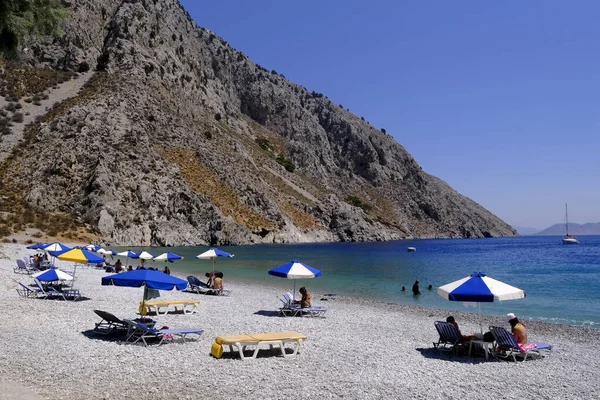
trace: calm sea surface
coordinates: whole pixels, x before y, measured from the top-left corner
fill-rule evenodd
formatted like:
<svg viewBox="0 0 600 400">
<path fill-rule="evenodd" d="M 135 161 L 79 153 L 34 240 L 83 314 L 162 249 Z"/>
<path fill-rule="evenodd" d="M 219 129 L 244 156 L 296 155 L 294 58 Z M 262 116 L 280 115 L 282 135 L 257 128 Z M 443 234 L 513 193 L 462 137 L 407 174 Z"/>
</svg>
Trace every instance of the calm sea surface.
<svg viewBox="0 0 600 400">
<path fill-rule="evenodd" d="M 303 285 L 315 293 L 334 293 L 389 302 L 472 312 L 478 311 L 459 302 L 450 302 L 437 295 L 435 288 L 464 277 L 475 271 L 480 271 L 493 278 L 525 290 L 527 295 L 525 299 L 482 304 L 484 314 L 502 315 L 512 311 L 520 317 L 556 323 L 600 327 L 600 236 L 580 236 L 580 245 L 563 245 L 559 236 L 536 237 L 527 236 L 515 238 L 453 240 L 420 240 L 367 243 L 292 244 L 218 247 L 224 251 L 235 254 L 235 258 L 217 258 L 216 269 L 224 273 L 226 280 L 267 283 L 291 290 L 295 282 L 267 275 L 268 270 L 295 259 L 322 270 L 322 277 L 296 281 L 296 289 Z M 184 260 L 168 264 L 172 271 L 201 277 L 213 268 L 210 260 L 199 260 L 194 258 L 209 247 L 181 247 L 177 248 L 146 248 L 155 255 L 168 251 L 184 256 Z M 410 290 L 416 278 L 421 282 L 421 296 L 413 296 Z M 417 252 L 407 253 L 407 246 L 416 246 Z M 164 263 L 148 263 L 162 268 Z M 406 286 L 407 292 L 401 293 L 401 286 Z M 435 290 L 426 290 L 430 283 Z M 280 293 L 273 293 L 276 308 L 276 297 Z M 318 297 L 313 297 L 314 302 L 319 304 Z"/>
</svg>

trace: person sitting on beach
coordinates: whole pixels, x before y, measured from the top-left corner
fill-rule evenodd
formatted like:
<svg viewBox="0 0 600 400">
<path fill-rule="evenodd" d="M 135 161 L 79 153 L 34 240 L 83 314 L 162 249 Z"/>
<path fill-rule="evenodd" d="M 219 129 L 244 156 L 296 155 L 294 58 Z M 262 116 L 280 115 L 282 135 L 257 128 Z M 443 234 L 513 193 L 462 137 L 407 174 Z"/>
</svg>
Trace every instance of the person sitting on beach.
<svg viewBox="0 0 600 400">
<path fill-rule="evenodd" d="M 311 296 L 309 292 L 307 291 L 305 287 L 300 287 L 299 291 L 302 295 L 302 296 L 301 300 L 295 300 L 295 302 L 293 303 L 300 304 L 302 308 L 306 308 L 311 307 Z"/>
<path fill-rule="evenodd" d="M 414 284 L 413 285 L 412 289 L 413 295 L 421 295 L 419 288 L 419 280 L 416 280 Z"/>
<path fill-rule="evenodd" d="M 218 271 L 214 271 L 210 272 L 207 272 L 204 276 L 208 278 L 206 284 L 210 286 L 212 286 L 213 278 L 220 274 L 222 275 L 222 272 Z M 222 279 L 222 276 L 221 277 Z"/>
<path fill-rule="evenodd" d="M 477 340 L 478 338 L 476 334 L 467 335 L 463 335 L 460 330 L 460 329 L 453 316 L 448 316 L 446 320 L 446 322 L 452 324 L 456 329 L 458 333 L 461 337 L 463 341 Z"/>
<path fill-rule="evenodd" d="M 223 282 L 223 274 L 220 272 L 215 272 L 214 276 L 215 277 L 211 276 L 212 282 L 212 287 L 215 289 L 219 290 L 223 290 L 224 287 Z"/>
<path fill-rule="evenodd" d="M 171 273 L 170 268 L 169 270 L 168 266 L 165 266 L 164 271 L 163 269 L 163 273 L 170 275 Z"/>
<path fill-rule="evenodd" d="M 524 325 L 517 318 L 514 313 L 508 313 L 507 316 L 508 321 L 511 326 L 511 330 L 513 335 L 519 344 L 527 345 L 527 331 Z"/>
<path fill-rule="evenodd" d="M 133 266 L 131 265 L 130 264 L 127 268 L 127 271 L 132 271 L 133 270 Z"/>
<path fill-rule="evenodd" d="M 114 265 L 114 269 L 116 273 L 120 273 L 123 269 L 122 263 L 121 262 L 119 258 L 116 263 Z"/>
</svg>

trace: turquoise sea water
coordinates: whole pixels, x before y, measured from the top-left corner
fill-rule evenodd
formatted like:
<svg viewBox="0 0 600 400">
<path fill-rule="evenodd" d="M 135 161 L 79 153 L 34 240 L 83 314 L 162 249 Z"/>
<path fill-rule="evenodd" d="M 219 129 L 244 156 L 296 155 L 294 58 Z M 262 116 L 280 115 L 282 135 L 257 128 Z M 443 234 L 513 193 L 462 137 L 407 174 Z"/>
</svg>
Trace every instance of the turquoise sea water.
<svg viewBox="0 0 600 400">
<path fill-rule="evenodd" d="M 579 245 L 562 245 L 559 237 L 526 237 L 456 240 L 437 239 L 367 243 L 289 244 L 276 244 L 245 246 L 222 246 L 221 250 L 234 254 L 235 258 L 217 258 L 216 269 L 224 273 L 225 280 L 267 283 L 291 290 L 294 281 L 268 276 L 267 270 L 296 259 L 319 269 L 324 273 L 320 278 L 296 281 L 296 289 L 304 285 L 314 294 L 334 293 L 388 302 L 478 313 L 476 308 L 467 307 L 462 303 L 450 302 L 437 295 L 435 288 L 466 276 L 475 271 L 481 271 L 491 277 L 525 290 L 527 295 L 525 299 L 482 304 L 483 314 L 500 315 L 512 312 L 520 317 L 564 324 L 600 327 L 600 236 L 581 236 Z M 201 277 L 213 268 L 210 260 L 199 260 L 194 258 L 209 247 L 181 247 L 177 248 L 145 248 L 155 255 L 168 251 L 184 256 L 184 260 L 168 264 L 171 270 L 185 275 L 192 274 Z M 417 278 L 421 283 L 421 296 L 413 296 L 410 289 Z M 417 252 L 407 253 L 407 246 L 416 246 Z M 429 283 L 435 287 L 431 292 L 426 289 Z M 164 263 L 148 263 L 162 268 Z M 407 292 L 401 293 L 401 286 L 406 286 Z"/>
</svg>

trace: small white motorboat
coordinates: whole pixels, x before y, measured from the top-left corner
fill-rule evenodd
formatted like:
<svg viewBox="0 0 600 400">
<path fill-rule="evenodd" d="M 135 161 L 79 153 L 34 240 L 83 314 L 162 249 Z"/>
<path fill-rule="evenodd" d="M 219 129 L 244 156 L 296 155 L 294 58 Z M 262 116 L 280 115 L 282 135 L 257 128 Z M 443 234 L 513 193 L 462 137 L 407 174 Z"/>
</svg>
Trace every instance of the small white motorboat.
<svg viewBox="0 0 600 400">
<path fill-rule="evenodd" d="M 407 247 L 407 251 L 410 252 L 416 252 L 416 248 L 414 247 Z"/>
</svg>

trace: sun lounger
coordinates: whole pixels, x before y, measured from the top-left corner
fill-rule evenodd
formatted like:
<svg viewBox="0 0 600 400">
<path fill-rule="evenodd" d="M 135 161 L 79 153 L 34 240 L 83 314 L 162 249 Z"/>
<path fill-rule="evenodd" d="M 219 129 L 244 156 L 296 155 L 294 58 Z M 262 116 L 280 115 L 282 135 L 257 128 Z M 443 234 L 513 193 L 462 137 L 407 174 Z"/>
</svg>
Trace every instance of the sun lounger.
<svg viewBox="0 0 600 400">
<path fill-rule="evenodd" d="M 39 270 L 31 265 L 31 266 L 27 264 L 24 260 L 18 259 L 16 261 L 17 266 L 13 269 L 15 273 L 27 274 L 31 274 L 35 272 L 38 272 Z"/>
<path fill-rule="evenodd" d="M 194 276 L 188 276 L 187 278 L 190 290 L 191 290 L 199 294 L 220 295 L 224 296 L 228 296 L 231 294 L 231 290 L 227 290 L 223 289 L 223 290 L 213 288 Z"/>
<path fill-rule="evenodd" d="M 112 314 L 104 311 L 98 310 L 94 310 L 95 313 L 103 319 L 95 325 L 94 332 L 104 335 L 107 335 L 120 330 L 127 330 L 129 325 L 124 321 Z"/>
<path fill-rule="evenodd" d="M 282 303 L 282 307 L 280 309 L 280 313 L 284 316 L 302 316 L 319 317 L 323 317 L 327 310 L 325 307 L 318 306 L 314 306 L 302 308 L 301 305 L 293 302 L 293 299 L 291 294 L 287 292 L 283 294 L 283 299 L 279 299 Z"/>
<path fill-rule="evenodd" d="M 439 334 L 439 338 L 438 342 L 434 342 L 433 345 L 435 348 L 441 351 L 455 351 L 460 348 L 466 349 L 465 343 L 454 325 L 450 323 L 442 321 L 435 321 L 434 324 Z"/>
<path fill-rule="evenodd" d="M 159 340 L 158 345 L 162 344 L 164 340 L 170 339 L 176 336 L 181 337 L 183 342 L 185 342 L 185 337 L 191 334 L 195 334 L 199 335 L 202 334 L 203 330 L 194 328 L 161 329 L 157 330 L 141 323 L 125 319 L 123 321 L 131 326 L 131 332 L 125 340 L 133 344 L 141 341 L 146 346 L 153 340 Z"/>
<path fill-rule="evenodd" d="M 182 312 L 185 314 L 191 314 L 196 312 L 196 309 L 199 302 L 195 300 L 148 300 L 140 303 L 140 310 L 142 315 L 149 313 L 154 312 L 158 315 L 162 315 L 166 314 L 170 311 L 178 311 L 178 307 L 181 307 Z M 143 304 L 144 311 L 141 309 Z"/>
<path fill-rule="evenodd" d="M 233 346 L 236 348 L 242 360 L 249 358 L 255 359 L 261 345 L 268 345 L 272 351 L 275 346 L 279 348 L 283 357 L 287 357 L 285 346 L 286 343 L 296 343 L 292 355 L 296 355 L 299 351 L 302 341 L 308 338 L 300 332 L 288 331 L 286 332 L 276 332 L 238 335 L 220 336 L 217 337 L 211 348 L 211 354 L 216 358 L 221 358 L 223 354 L 223 346 L 228 346 L 230 351 L 234 352 Z M 252 356 L 248 357 L 244 356 L 244 351 L 250 346 L 255 347 Z"/>
<path fill-rule="evenodd" d="M 16 289 L 17 293 L 22 297 L 32 298 L 36 298 L 41 295 L 41 291 L 37 288 L 33 289 L 18 281 L 15 280 L 13 281 L 20 285 L 20 286 L 21 287 Z"/>
<path fill-rule="evenodd" d="M 498 327 L 490 326 L 490 331 L 496 340 L 492 351 L 493 357 L 506 358 L 511 357 L 516 362 L 518 358 L 522 357 L 522 361 L 526 360 L 529 354 L 542 358 L 545 354 L 549 355 L 552 349 L 552 345 L 536 342 L 532 342 L 525 345 L 519 345 L 515 337 L 503 327 Z"/>
<path fill-rule="evenodd" d="M 39 296 L 44 299 L 59 298 L 66 300 L 70 297 L 72 300 L 76 300 L 81 296 L 79 290 L 75 289 L 67 289 L 60 291 L 56 290 L 53 286 L 49 286 L 46 290 L 38 279 L 34 279 L 34 283 L 35 282 L 39 290 Z"/>
</svg>

